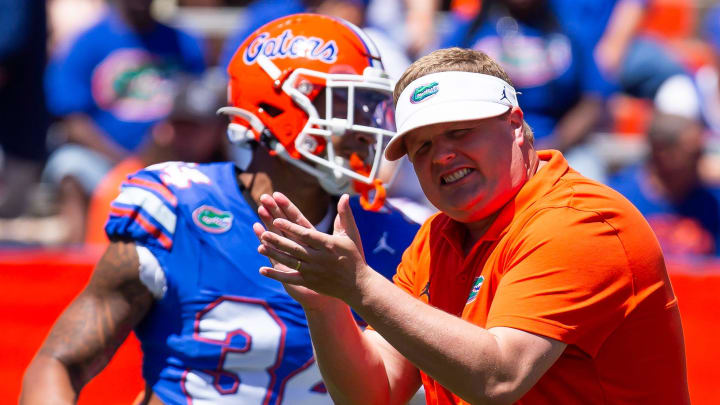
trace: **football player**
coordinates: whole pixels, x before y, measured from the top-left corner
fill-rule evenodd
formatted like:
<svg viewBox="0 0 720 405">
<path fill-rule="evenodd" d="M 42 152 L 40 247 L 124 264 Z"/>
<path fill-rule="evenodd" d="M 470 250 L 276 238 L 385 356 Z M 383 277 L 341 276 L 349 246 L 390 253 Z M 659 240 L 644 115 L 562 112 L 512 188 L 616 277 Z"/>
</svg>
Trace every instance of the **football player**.
<svg viewBox="0 0 720 405">
<path fill-rule="evenodd" d="M 374 44 L 357 27 L 338 19 L 302 13 L 275 20 L 252 33 L 239 48 L 229 66 L 228 106 L 219 111 L 231 116 L 228 135 L 248 159 L 240 163 L 200 164 L 173 162 L 153 165 L 130 176 L 114 201 L 105 229 L 112 242 L 96 267 L 88 285 L 61 316 L 26 372 L 21 403 L 32 404 L 55 398 L 73 402 L 84 385 L 103 368 L 133 328 L 144 352 L 143 376 L 147 384 L 144 403 L 187 404 L 331 404 L 321 380 L 302 308 L 287 294 L 280 283 L 259 275 L 258 269 L 270 263 L 258 251 L 252 224 L 258 221 L 257 203 L 277 190 L 293 199 L 317 229 L 332 231 L 337 194 L 354 191 L 353 210 L 366 243 L 365 256 L 372 266 L 391 275 L 418 227 L 392 208 L 383 206 L 384 186 L 376 177 L 385 140 L 392 136 L 392 88 Z"/>
</svg>

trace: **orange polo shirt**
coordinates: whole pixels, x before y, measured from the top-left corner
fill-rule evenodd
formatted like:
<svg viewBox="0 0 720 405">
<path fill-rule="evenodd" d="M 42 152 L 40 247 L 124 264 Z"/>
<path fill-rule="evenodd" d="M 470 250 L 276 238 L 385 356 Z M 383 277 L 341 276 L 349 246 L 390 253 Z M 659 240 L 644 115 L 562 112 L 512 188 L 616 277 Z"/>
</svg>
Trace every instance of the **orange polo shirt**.
<svg viewBox="0 0 720 405">
<path fill-rule="evenodd" d="M 398 286 L 434 306 L 484 328 L 509 327 L 552 338 L 569 344 L 560 358 L 517 404 L 689 404 L 683 336 L 677 302 L 668 278 L 660 247 L 648 224 L 634 206 L 614 190 L 586 178 L 570 168 L 558 151 L 539 151 L 539 158 L 547 162 L 502 210 L 483 238 L 474 245 L 469 255 L 463 254 L 464 226 L 443 214 L 436 215 L 427 220 L 404 255 L 394 280 Z M 429 404 L 467 404 L 428 376 L 421 373 Z"/>
</svg>

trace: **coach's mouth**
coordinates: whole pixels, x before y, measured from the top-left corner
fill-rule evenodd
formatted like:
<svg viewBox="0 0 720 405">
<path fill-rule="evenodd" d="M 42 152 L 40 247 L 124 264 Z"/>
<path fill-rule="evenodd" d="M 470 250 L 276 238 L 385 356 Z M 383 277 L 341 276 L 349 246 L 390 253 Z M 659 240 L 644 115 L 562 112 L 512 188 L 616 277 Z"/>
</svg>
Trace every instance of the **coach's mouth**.
<svg viewBox="0 0 720 405">
<path fill-rule="evenodd" d="M 467 176 L 475 170 L 468 167 L 463 167 L 441 176 L 440 181 L 441 185 L 447 185 L 452 184 L 458 182 Z"/>
</svg>

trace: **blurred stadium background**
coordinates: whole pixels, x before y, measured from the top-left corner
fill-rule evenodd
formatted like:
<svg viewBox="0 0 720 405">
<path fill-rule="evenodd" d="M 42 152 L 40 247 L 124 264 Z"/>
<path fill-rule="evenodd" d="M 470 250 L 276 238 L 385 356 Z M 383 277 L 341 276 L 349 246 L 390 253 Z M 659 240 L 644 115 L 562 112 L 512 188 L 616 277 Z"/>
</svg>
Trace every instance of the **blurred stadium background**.
<svg viewBox="0 0 720 405">
<path fill-rule="evenodd" d="M 720 167 L 720 11 L 716 0 L 616 0 L 611 4 L 638 3 L 636 21 L 620 23 L 612 38 L 612 17 L 604 23 L 598 38 L 583 38 L 583 27 L 597 23 L 597 16 L 587 11 L 607 4 L 605 0 L 546 0 L 552 35 L 561 33 L 588 51 L 612 86 L 601 98 L 596 120 L 568 140 L 562 137 L 563 119 L 585 99 L 583 78 L 566 85 L 578 95 L 555 118 L 542 145 L 561 148 L 583 172 L 623 191 L 650 220 L 666 252 L 669 272 L 679 301 L 684 326 L 691 397 L 695 405 L 720 403 L 720 347 L 716 342 L 720 331 Z M 58 173 L 82 173 L 87 167 L 69 170 L 67 158 L 49 166 L 49 156 L 74 139 L 73 110 L 58 108 L 47 93 L 57 92 L 44 69 L 56 62 L 75 40 L 107 14 L 106 0 L 0 0 L 0 134 L 0 202 L 0 402 L 15 402 L 19 394 L 23 372 L 58 315 L 85 284 L 105 244 L 102 233 L 103 209 L 118 184 L 99 192 L 99 179 L 91 187 L 63 182 Z M 157 21 L 200 37 L 206 69 L 199 86 L 176 79 L 171 106 L 148 129 L 139 146 L 108 160 L 106 172 L 114 165 L 136 157 L 135 166 L 167 159 L 215 160 L 237 158 L 224 139 L 222 125 L 212 119 L 214 110 L 224 96 L 223 51 L 233 36 L 256 27 L 272 16 L 298 7 L 352 17 L 343 4 L 361 9 L 359 22 L 390 41 L 385 52 L 391 55 L 392 68 L 401 73 L 408 61 L 446 44 L 479 46 L 478 29 L 493 18 L 483 15 L 482 8 L 504 3 L 500 0 L 348 0 L 342 1 L 154 0 L 150 8 Z M 125 343 L 106 370 L 88 385 L 79 399 L 81 404 L 131 404 L 143 386 L 140 372 L 141 354 L 134 336 Z M 430 209 L 408 177 L 406 166 L 395 173 L 394 196 L 421 219 Z M 652 53 L 630 65 L 632 40 L 648 39 L 662 50 L 662 57 Z M 506 26 L 510 21 L 510 34 L 518 32 L 517 23 L 500 17 L 495 29 L 507 40 Z M 188 122 L 210 130 L 201 135 L 188 129 Z M 677 70 L 649 77 L 660 66 Z M 204 95 L 210 100 L 204 108 L 195 102 Z M 641 83 L 622 82 L 623 73 Z M 659 81 L 652 91 L 643 91 L 654 80 Z M 109 0 L 130 5 L 136 0 Z M 533 49 L 515 50 L 525 56 Z M 690 126 L 699 130 L 688 135 Z"/>
</svg>

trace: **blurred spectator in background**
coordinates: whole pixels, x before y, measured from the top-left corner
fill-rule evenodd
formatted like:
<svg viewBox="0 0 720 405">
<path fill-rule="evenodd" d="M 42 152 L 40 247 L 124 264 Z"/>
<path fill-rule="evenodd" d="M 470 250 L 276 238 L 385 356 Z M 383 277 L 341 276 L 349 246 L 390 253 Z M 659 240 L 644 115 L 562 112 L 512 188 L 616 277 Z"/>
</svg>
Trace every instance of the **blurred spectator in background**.
<svg viewBox="0 0 720 405">
<path fill-rule="evenodd" d="M 0 131 L 0 217 L 18 216 L 27 205 L 29 185 L 37 182 L 46 157 L 46 146 L 45 139 L 48 123 L 44 99 L 42 78 L 46 60 L 46 12 L 44 0 L 0 0 L 0 123 L 2 127 Z"/>
<path fill-rule="evenodd" d="M 172 107 L 172 79 L 179 72 L 200 73 L 205 69 L 203 46 L 194 36 L 159 23 L 151 15 L 149 7 L 153 0 L 108 0 L 109 8 L 101 20 L 64 47 L 60 47 L 50 62 L 46 75 L 47 100 L 52 113 L 63 118 L 62 129 L 68 141 L 51 155 L 43 175 L 44 180 L 59 187 L 59 209 L 63 217 L 68 218 L 70 224 L 82 224 L 89 196 L 111 167 L 138 149 L 152 126 L 167 115 Z M 68 229 L 68 242 L 82 242 L 84 228 Z"/>
<path fill-rule="evenodd" d="M 271 21 L 286 15 L 307 12 L 306 3 L 302 0 L 254 0 L 246 6 L 242 21 L 237 30 L 229 35 L 223 46 L 218 63 L 221 68 L 226 69 L 235 52 L 239 47 L 243 40 L 247 38 L 254 30 Z"/>
<path fill-rule="evenodd" d="M 634 97 L 653 100 L 656 108 L 663 112 L 697 118 L 699 111 L 698 99 L 690 76 L 684 67 L 668 50 L 660 40 L 642 32 L 642 27 L 647 17 L 648 10 L 654 0 L 549 0 L 554 12 L 565 29 L 579 44 L 583 50 L 593 57 L 606 78 L 616 84 L 619 90 Z"/>
<path fill-rule="evenodd" d="M 129 156 L 116 165 L 102 180 L 96 188 L 90 201 L 85 228 L 85 244 L 105 244 L 110 243 L 103 228 L 110 212 L 110 203 L 117 197 L 121 185 L 126 179 L 128 175 L 154 164 L 167 161 L 179 161 L 199 163 L 219 162 L 228 160 L 227 148 L 229 144 L 225 140 L 225 132 L 226 120 L 216 114 L 217 109 L 225 105 L 226 87 L 224 74 L 216 70 L 209 70 L 202 78 L 186 77 L 179 80 L 171 112 L 167 118 L 154 126 L 148 139 L 141 146 L 137 153 Z"/>
<path fill-rule="evenodd" d="M 370 0 L 367 13 L 367 25 L 381 29 L 391 37 L 414 58 L 420 57 L 437 46 L 437 30 L 436 26 L 438 11 L 445 2 L 437 0 Z"/>
<path fill-rule="evenodd" d="M 109 214 L 110 202 L 118 195 L 121 183 L 126 180 L 128 175 L 153 164 L 168 161 L 180 161 L 200 163 L 228 161 L 228 144 L 225 135 L 226 120 L 216 115 L 217 109 L 225 104 L 226 92 L 225 75 L 216 69 L 210 69 L 201 77 L 183 75 L 175 80 L 177 84 L 173 86 L 173 102 L 171 111 L 167 118 L 155 124 L 146 139 L 137 150 L 115 165 L 99 182 L 90 199 L 87 210 L 74 217 L 66 217 L 61 214 L 40 217 L 24 216 L 13 219 L 0 219 L 0 241 L 16 243 L 35 243 L 50 245 L 67 243 L 69 229 L 81 229 L 85 231 L 84 243 L 102 246 L 109 243 L 103 229 Z"/>
<path fill-rule="evenodd" d="M 696 73 L 695 78 L 701 99 L 702 115 L 706 124 L 716 136 L 720 136 L 720 6 L 716 5 L 707 12 L 702 29 L 702 33 L 704 38 L 710 46 L 713 54 L 712 59 L 713 63 L 708 64 L 700 68 Z"/>
<path fill-rule="evenodd" d="M 51 52 L 59 46 L 65 44 L 73 38 L 86 30 L 99 21 L 104 14 L 106 7 L 106 0 L 47 0 L 48 28 L 48 48 Z"/>
<path fill-rule="evenodd" d="M 605 81 L 593 59 L 572 36 L 568 34 L 545 0 L 484 0 L 480 14 L 472 20 L 463 22 L 459 20 L 456 30 L 447 37 L 442 46 L 459 46 L 483 51 L 499 62 L 507 72 L 519 92 L 526 120 L 535 131 L 536 146 L 541 149 L 551 147 L 567 152 L 567 157 L 571 164 L 588 177 L 603 179 L 604 167 L 592 164 L 596 161 L 589 151 L 576 147 L 582 143 L 595 127 L 604 113 L 604 100 L 613 91 L 613 86 Z"/>
<path fill-rule="evenodd" d="M 701 181 L 698 169 L 703 152 L 703 128 L 699 122 L 680 116 L 656 113 L 652 119 L 648 133 L 649 155 L 645 162 L 626 168 L 610 180 L 609 185 L 625 195 L 644 215 L 657 235 L 665 254 L 669 255 L 680 254 L 720 255 L 720 189 L 712 188 Z"/>
</svg>

